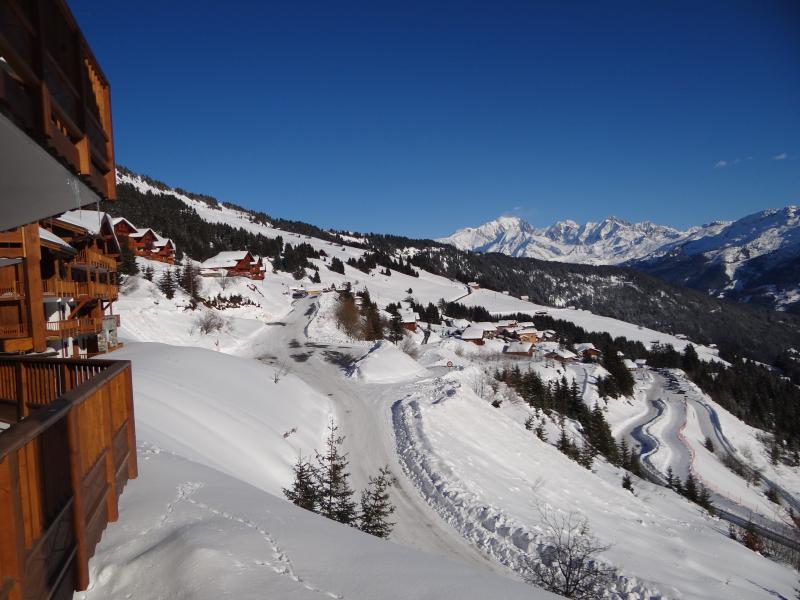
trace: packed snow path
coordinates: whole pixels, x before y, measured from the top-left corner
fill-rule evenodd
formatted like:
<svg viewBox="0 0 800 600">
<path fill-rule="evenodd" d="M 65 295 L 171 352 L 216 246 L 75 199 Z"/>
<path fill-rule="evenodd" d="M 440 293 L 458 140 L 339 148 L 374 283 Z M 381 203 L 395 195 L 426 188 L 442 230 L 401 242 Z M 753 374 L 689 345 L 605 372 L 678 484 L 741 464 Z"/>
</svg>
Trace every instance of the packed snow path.
<svg viewBox="0 0 800 600">
<path fill-rule="evenodd" d="M 391 491 L 396 510 L 392 518 L 397 524 L 390 539 L 398 543 L 467 563 L 485 570 L 507 575 L 511 572 L 484 555 L 463 538 L 428 505 L 405 475 L 398 461 L 391 417 L 391 404 L 404 396 L 403 386 L 365 383 L 346 377 L 346 371 L 353 360 L 364 354 L 367 347 L 323 344 L 310 341 L 305 330 L 316 312 L 316 302 L 309 298 L 297 301 L 292 312 L 281 322 L 270 325 L 270 333 L 259 340 L 257 350 L 261 361 L 272 366 L 278 374 L 287 369 L 333 401 L 340 433 L 346 437 L 344 446 L 349 455 L 352 485 L 356 490 L 365 487 L 369 477 L 388 463 L 398 482 Z"/>
<path fill-rule="evenodd" d="M 741 526 L 751 523 L 758 528 L 761 534 L 790 547 L 797 548 L 793 530 L 774 514 L 765 514 L 765 509 L 756 510 L 745 502 L 734 491 L 707 484 L 698 474 L 695 463 L 695 450 L 688 444 L 683 432 L 686 426 L 688 410 L 694 410 L 700 429 L 705 437 L 712 440 L 718 450 L 741 464 L 734 447 L 724 434 L 718 415 L 713 407 L 684 390 L 675 374 L 667 371 L 663 373 L 651 372 L 652 384 L 647 393 L 648 410 L 638 419 L 629 424 L 622 434 L 640 451 L 641 464 L 651 479 L 665 486 L 667 469 L 671 467 L 675 477 L 685 480 L 690 471 L 701 482 L 707 485 L 714 505 L 720 517 Z M 786 505 L 798 511 L 798 501 L 791 493 L 762 476 L 764 481 L 778 491 Z"/>
</svg>

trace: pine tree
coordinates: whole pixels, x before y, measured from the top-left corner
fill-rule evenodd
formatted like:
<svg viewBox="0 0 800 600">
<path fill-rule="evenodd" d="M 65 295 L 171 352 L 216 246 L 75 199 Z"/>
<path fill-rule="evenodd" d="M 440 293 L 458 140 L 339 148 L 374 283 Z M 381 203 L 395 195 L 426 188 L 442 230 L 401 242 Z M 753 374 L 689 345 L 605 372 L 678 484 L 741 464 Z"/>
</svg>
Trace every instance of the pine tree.
<svg viewBox="0 0 800 600">
<path fill-rule="evenodd" d="M 293 468 L 294 478 L 291 488 L 283 488 L 283 492 L 287 499 L 299 507 L 312 511 L 316 511 L 317 507 L 319 493 L 316 487 L 316 475 L 313 465 L 299 456 Z"/>
<path fill-rule="evenodd" d="M 120 262 L 118 269 L 120 274 L 127 275 L 133 275 L 138 274 L 139 270 L 134 253 L 127 243 L 121 243 Z"/>
<path fill-rule="evenodd" d="M 370 302 L 369 306 L 366 306 L 365 313 L 364 332 L 363 339 L 368 340 L 378 340 L 383 339 L 383 326 L 381 321 L 380 314 L 375 304 Z M 365 298 L 365 305 L 367 301 Z"/>
<path fill-rule="evenodd" d="M 176 284 L 171 270 L 167 268 L 163 273 L 157 284 L 160 291 L 165 295 L 167 299 L 172 299 L 176 290 Z"/>
<path fill-rule="evenodd" d="M 306 272 L 304 267 L 303 266 L 299 266 L 293 270 L 292 275 L 295 280 L 301 280 L 306 276 Z"/>
<path fill-rule="evenodd" d="M 191 298 L 197 300 L 200 296 L 200 292 L 202 285 L 202 281 L 200 276 L 198 267 L 187 259 L 186 264 L 178 280 L 180 286 Z"/>
<path fill-rule="evenodd" d="M 394 313 L 390 321 L 389 332 L 388 339 L 396 344 L 398 342 L 403 338 L 403 332 L 402 321 L 399 313 Z"/>
<path fill-rule="evenodd" d="M 315 271 L 311 278 L 311 282 L 319 284 L 320 282 L 321 284 L 321 279 L 318 271 Z"/>
<path fill-rule="evenodd" d="M 340 274 L 344 274 L 345 270 L 344 263 L 337 257 L 332 257 L 328 268 L 332 271 Z"/>
<path fill-rule="evenodd" d="M 388 489 L 394 484 L 395 480 L 388 466 L 381 468 L 377 476 L 369 478 L 369 485 L 361 494 L 361 513 L 359 517 L 359 529 L 364 532 L 382 538 L 388 538 L 394 526 L 389 520 L 390 515 L 396 510 L 389 498 Z"/>
<path fill-rule="evenodd" d="M 629 490 L 633 493 L 633 489 L 632 480 L 629 474 L 627 473 L 626 472 L 623 476 L 622 483 L 622 487 Z"/>
<path fill-rule="evenodd" d="M 154 278 L 154 271 L 152 266 L 148 265 L 146 265 L 143 271 L 143 276 L 145 280 L 152 282 Z"/>
<path fill-rule="evenodd" d="M 344 441 L 343 437 L 338 435 L 338 427 L 331 421 L 328 428 L 329 434 L 325 444 L 325 454 L 315 453 L 318 465 L 315 471 L 315 486 L 318 491 L 318 498 L 319 514 L 331 519 L 347 524 L 353 524 L 356 519 L 356 506 L 352 498 L 354 491 L 350 488 L 349 479 L 347 454 L 342 452 L 341 447 Z"/>
<path fill-rule="evenodd" d="M 692 502 L 696 502 L 698 498 L 696 481 L 691 471 L 690 471 L 686 479 L 684 486 L 684 496 Z"/>
<path fill-rule="evenodd" d="M 666 478 L 668 488 L 673 488 L 675 483 L 673 470 L 671 466 L 668 466 L 666 474 Z"/>
</svg>

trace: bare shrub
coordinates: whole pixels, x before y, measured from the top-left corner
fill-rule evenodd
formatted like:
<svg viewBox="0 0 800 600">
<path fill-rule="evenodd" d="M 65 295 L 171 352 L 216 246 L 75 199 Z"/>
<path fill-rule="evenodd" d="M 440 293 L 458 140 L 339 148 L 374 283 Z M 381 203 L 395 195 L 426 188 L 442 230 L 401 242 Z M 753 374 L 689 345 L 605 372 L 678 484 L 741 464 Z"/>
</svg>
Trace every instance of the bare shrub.
<svg viewBox="0 0 800 600">
<path fill-rule="evenodd" d="M 612 587 L 616 576 L 616 570 L 600 563 L 597 558 L 598 554 L 607 550 L 612 546 L 602 544 L 591 534 L 587 520 L 576 513 L 571 512 L 567 514 L 542 514 L 542 524 L 545 530 L 544 538 L 539 547 L 539 560 L 530 561 L 523 576 L 527 582 L 563 596 L 577 600 L 598 600 L 604 597 L 608 589 Z"/>
<path fill-rule="evenodd" d="M 210 310 L 205 310 L 194 319 L 193 324 L 193 330 L 198 330 L 203 334 L 209 334 L 217 331 L 221 331 L 226 326 L 226 322 L 224 318 L 214 311 Z"/>
</svg>

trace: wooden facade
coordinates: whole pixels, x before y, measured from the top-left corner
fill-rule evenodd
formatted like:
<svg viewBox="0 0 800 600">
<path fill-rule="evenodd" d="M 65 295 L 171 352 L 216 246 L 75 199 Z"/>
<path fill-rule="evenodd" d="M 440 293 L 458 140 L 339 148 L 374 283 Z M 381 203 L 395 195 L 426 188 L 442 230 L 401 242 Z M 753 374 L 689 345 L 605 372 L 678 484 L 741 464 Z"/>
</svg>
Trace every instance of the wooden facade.
<svg viewBox="0 0 800 600">
<path fill-rule="evenodd" d="M 116 196 L 115 169 L 109 84 L 64 0 L 3 0 L 0 4 L 0 54 L 9 68 L 0 68 L 0 109 L 21 129 L 36 141 L 103 198 L 113 200 Z"/>
<path fill-rule="evenodd" d="M 118 498 L 128 480 L 137 476 L 134 418 L 130 363 L 126 361 L 68 360 L 2 357 L 0 361 L 0 408 L 2 419 L 14 424 L 0 435 L 0 597 L 4 600 L 70 600 L 74 591 L 86 589 L 89 583 L 88 562 L 107 524 L 118 519 Z"/>
<path fill-rule="evenodd" d="M 114 219 L 114 231 L 121 245 L 125 245 L 133 251 L 135 255 L 151 260 L 171 264 L 175 262 L 176 249 L 172 239 L 164 238 L 151 229 L 138 229 L 125 218 Z"/>
<path fill-rule="evenodd" d="M 7 264 L 0 264 L 0 352 L 17 353 L 32 351 L 43 352 L 50 348 L 66 357 L 91 356 L 118 348 L 116 330 L 120 320 L 113 313 L 113 303 L 118 297 L 117 262 L 119 258 L 119 248 L 109 224 L 93 232 L 64 219 L 53 218 L 0 234 L 0 261 L 5 260 Z"/>
</svg>

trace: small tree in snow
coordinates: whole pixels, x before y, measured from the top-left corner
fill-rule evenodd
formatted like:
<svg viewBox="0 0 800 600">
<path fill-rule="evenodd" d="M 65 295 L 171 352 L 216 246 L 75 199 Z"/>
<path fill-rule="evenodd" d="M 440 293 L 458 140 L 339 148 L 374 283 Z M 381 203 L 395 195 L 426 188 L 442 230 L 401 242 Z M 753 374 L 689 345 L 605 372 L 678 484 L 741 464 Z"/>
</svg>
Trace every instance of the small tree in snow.
<svg viewBox="0 0 800 600">
<path fill-rule="evenodd" d="M 152 282 L 154 277 L 154 270 L 151 265 L 146 265 L 148 266 L 145 266 L 142 273 L 145 280 Z"/>
<path fill-rule="evenodd" d="M 157 285 L 160 291 L 165 295 L 167 299 L 173 299 L 177 286 L 172 271 L 167 268 L 159 279 Z"/>
<path fill-rule="evenodd" d="M 388 538 L 395 524 L 389 521 L 389 517 L 394 513 L 395 509 L 389 498 L 388 490 L 396 482 L 387 465 L 381 468 L 377 476 L 369 478 L 369 486 L 361 492 L 361 513 L 359 517 L 359 530 L 381 538 Z"/>
<path fill-rule="evenodd" d="M 307 510 L 316 511 L 318 500 L 318 491 L 316 487 L 316 477 L 314 466 L 308 461 L 303 459 L 302 456 L 299 456 L 293 468 L 294 478 L 291 487 L 282 490 L 286 498 L 296 505 Z"/>
<path fill-rule="evenodd" d="M 347 454 L 342 452 L 341 447 L 344 441 L 344 437 L 338 435 L 338 428 L 332 420 L 328 428 L 329 434 L 326 440 L 324 455 L 316 451 L 317 467 L 315 471 L 315 483 L 318 491 L 319 513 L 328 518 L 347 524 L 353 524 L 356 519 L 356 506 L 352 498 L 354 493 L 349 484 L 349 479 Z"/>
<path fill-rule="evenodd" d="M 587 520 L 574 513 L 542 516 L 545 535 L 540 552 L 540 562 L 530 563 L 524 576 L 528 582 L 565 597 L 577 600 L 593 600 L 602 598 L 615 579 L 616 571 L 599 563 L 597 559 L 598 554 L 609 549 L 610 545 L 603 545 L 591 534 Z"/>
</svg>

